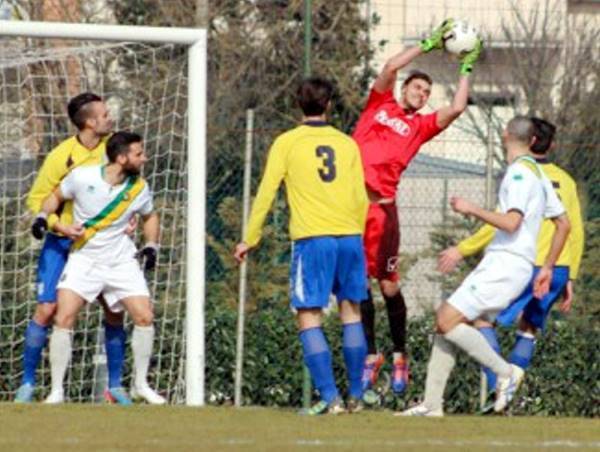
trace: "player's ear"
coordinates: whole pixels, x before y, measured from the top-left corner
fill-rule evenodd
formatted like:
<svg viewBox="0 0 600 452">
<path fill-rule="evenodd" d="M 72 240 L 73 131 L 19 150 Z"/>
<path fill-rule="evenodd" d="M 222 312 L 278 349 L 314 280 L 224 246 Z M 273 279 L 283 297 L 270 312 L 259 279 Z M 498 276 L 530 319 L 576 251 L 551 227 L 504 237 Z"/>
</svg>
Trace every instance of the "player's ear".
<svg viewBox="0 0 600 452">
<path fill-rule="evenodd" d="M 529 148 L 531 149 L 538 140 L 538 139 L 535 135 L 533 136 L 532 137 L 530 141 Z"/>
</svg>

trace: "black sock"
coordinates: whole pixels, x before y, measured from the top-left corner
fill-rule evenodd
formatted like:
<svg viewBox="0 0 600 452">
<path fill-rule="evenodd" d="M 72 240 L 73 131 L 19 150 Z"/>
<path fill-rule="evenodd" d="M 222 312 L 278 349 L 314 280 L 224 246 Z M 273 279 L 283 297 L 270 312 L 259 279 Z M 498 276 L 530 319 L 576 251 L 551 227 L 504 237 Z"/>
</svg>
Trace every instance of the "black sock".
<svg viewBox="0 0 600 452">
<path fill-rule="evenodd" d="M 405 301 L 400 289 L 394 296 L 390 297 L 383 295 L 385 300 L 390 330 L 394 347 L 393 351 L 399 353 L 405 353 L 406 349 L 406 317 L 407 315 Z"/>
<path fill-rule="evenodd" d="M 372 297 L 371 290 L 368 290 L 368 298 L 360 304 L 361 312 L 361 318 L 365 335 L 366 340 L 368 349 L 368 354 L 376 354 L 375 337 L 375 309 Z"/>
</svg>

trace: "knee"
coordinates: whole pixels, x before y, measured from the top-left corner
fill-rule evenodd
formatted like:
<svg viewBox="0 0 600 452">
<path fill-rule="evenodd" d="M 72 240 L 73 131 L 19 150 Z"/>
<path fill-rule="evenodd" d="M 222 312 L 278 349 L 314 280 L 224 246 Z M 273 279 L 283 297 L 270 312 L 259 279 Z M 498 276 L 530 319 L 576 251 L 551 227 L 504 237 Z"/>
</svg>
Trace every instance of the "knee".
<svg viewBox="0 0 600 452">
<path fill-rule="evenodd" d="M 519 330 L 525 333 L 529 333 L 530 334 L 535 335 L 537 328 L 528 322 L 523 318 L 521 318 L 519 322 Z"/>
<path fill-rule="evenodd" d="M 145 310 L 143 311 L 138 313 L 134 316 L 132 316 L 133 323 L 137 326 L 145 327 L 152 326 L 154 318 L 154 313 L 150 310 Z"/>
<path fill-rule="evenodd" d="M 124 313 L 122 312 L 115 313 L 107 309 L 106 311 L 105 309 L 105 320 L 108 325 L 119 327 L 117 326 L 122 326 L 124 322 Z"/>
<path fill-rule="evenodd" d="M 435 325 L 436 333 L 439 334 L 443 335 L 449 332 L 452 328 L 451 322 L 450 322 L 442 315 L 437 314 L 436 317 Z"/>
<path fill-rule="evenodd" d="M 74 326 L 77 314 L 68 313 L 62 312 L 59 309 L 54 316 L 54 326 L 59 328 L 66 329 L 72 329 Z"/>
<path fill-rule="evenodd" d="M 36 310 L 34 314 L 33 319 L 37 324 L 43 326 L 47 326 L 51 323 L 56 313 L 57 309 L 57 303 L 43 303 L 37 305 Z"/>
<path fill-rule="evenodd" d="M 397 283 L 392 281 L 385 280 L 381 280 L 383 281 L 380 281 L 380 289 L 385 298 L 394 297 L 399 293 L 400 293 L 400 288 L 399 288 Z"/>
</svg>

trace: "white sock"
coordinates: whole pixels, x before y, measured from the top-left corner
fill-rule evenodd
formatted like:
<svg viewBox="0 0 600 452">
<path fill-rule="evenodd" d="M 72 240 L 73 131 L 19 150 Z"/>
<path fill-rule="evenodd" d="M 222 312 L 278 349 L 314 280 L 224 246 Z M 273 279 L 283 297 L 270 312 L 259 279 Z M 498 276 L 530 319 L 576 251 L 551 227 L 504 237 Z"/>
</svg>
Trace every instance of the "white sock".
<svg viewBox="0 0 600 452">
<path fill-rule="evenodd" d="M 49 353 L 51 369 L 51 391 L 59 391 L 63 390 L 63 384 L 66 371 L 72 355 L 72 330 L 54 327 L 49 342 Z"/>
<path fill-rule="evenodd" d="M 497 353 L 492 348 L 481 333 L 475 328 L 463 323 L 462 323 L 444 335 L 445 339 L 451 342 L 463 350 L 482 365 L 488 367 L 500 377 L 505 378 L 511 376 L 511 366 Z"/>
<path fill-rule="evenodd" d="M 455 356 L 455 350 L 453 345 L 445 339 L 442 335 L 436 334 L 434 338 L 431 356 L 428 364 L 425 388 L 425 392 L 424 405 L 431 410 L 442 410 L 443 406 L 443 397 L 447 381 L 456 361 Z"/>
<path fill-rule="evenodd" d="M 140 326 L 135 326 L 133 331 L 131 344 L 133 352 L 133 357 L 135 373 L 135 379 L 134 379 L 136 387 L 141 387 L 147 385 L 147 375 L 153 347 L 154 330 L 153 326 L 144 327 Z"/>
</svg>

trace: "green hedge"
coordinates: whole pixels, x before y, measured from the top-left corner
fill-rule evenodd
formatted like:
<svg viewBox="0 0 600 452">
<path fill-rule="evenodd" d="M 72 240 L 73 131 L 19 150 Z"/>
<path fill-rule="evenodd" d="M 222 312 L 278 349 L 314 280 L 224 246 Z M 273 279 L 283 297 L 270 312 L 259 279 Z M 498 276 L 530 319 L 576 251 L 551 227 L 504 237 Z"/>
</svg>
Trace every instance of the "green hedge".
<svg viewBox="0 0 600 452">
<path fill-rule="evenodd" d="M 533 363 L 513 408 L 513 414 L 597 417 L 600 413 L 600 391 L 598 338 L 599 326 L 582 320 L 551 320 L 546 331 L 538 343 Z M 293 316 L 287 307 L 272 307 L 247 314 L 246 327 L 243 397 L 245 404 L 277 406 L 300 406 L 302 387 L 302 356 Z M 230 403 L 233 397 L 233 383 L 235 352 L 236 313 L 228 308 L 208 311 L 207 338 L 207 395 L 209 403 Z M 390 396 L 385 401 L 385 407 L 399 409 L 422 397 L 426 368 L 431 345 L 432 317 L 426 316 L 410 321 L 408 336 L 412 381 L 407 393 L 400 401 Z M 461 355 L 447 387 L 445 410 L 450 413 L 472 413 L 477 411 L 479 402 L 479 367 L 467 357 Z M 343 360 L 341 354 L 341 329 L 339 321 L 332 315 L 327 319 L 325 327 L 327 336 L 334 352 L 335 372 L 341 390 L 345 391 Z M 378 315 L 379 329 L 378 344 L 389 344 L 386 319 L 380 311 Z M 504 352 L 510 351 L 514 337 L 511 330 L 500 330 L 500 337 Z"/>
</svg>

